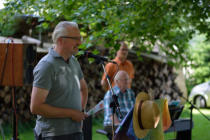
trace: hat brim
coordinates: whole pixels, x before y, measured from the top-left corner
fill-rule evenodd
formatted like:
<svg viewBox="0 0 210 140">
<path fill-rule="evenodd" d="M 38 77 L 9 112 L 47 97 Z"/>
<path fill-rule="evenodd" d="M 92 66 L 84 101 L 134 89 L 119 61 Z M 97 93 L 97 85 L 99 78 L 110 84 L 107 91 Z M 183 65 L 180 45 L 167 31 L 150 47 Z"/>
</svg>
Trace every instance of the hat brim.
<svg viewBox="0 0 210 140">
<path fill-rule="evenodd" d="M 134 107 L 133 116 L 133 126 L 135 134 L 138 138 L 144 138 L 146 136 L 150 129 L 141 129 L 139 125 L 138 116 L 138 108 L 141 101 L 150 100 L 150 96 L 146 93 L 145 92 L 141 92 L 137 95 Z"/>
</svg>

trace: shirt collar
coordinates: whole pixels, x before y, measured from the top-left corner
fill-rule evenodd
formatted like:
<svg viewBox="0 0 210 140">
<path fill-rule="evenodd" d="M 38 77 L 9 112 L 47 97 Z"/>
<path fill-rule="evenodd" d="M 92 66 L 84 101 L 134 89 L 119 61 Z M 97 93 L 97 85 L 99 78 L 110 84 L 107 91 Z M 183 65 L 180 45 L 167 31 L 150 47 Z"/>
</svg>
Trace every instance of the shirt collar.
<svg viewBox="0 0 210 140">
<path fill-rule="evenodd" d="M 54 57 L 61 57 L 56 51 L 55 52 L 53 48 L 50 48 L 49 50 L 49 54 L 53 56 Z"/>
<path fill-rule="evenodd" d="M 113 91 L 114 89 L 114 94 L 118 96 L 121 92 L 122 93 L 120 90 L 120 88 L 116 85 L 115 87 L 114 85 Z M 127 88 L 126 91 L 124 92 L 127 92 Z"/>
<path fill-rule="evenodd" d="M 127 60 L 126 59 L 123 63 L 118 57 L 115 57 L 114 61 L 115 61 L 120 65 L 121 64 L 125 64 Z"/>
<path fill-rule="evenodd" d="M 62 56 L 60 56 L 56 51 L 55 52 L 53 48 L 50 48 L 49 50 L 49 54 L 56 58 L 62 58 L 65 62 L 69 63 L 69 62 L 71 58 L 71 57 L 67 60 L 69 61 L 65 61 Z M 73 56 L 72 55 L 72 57 L 73 57 Z"/>
</svg>

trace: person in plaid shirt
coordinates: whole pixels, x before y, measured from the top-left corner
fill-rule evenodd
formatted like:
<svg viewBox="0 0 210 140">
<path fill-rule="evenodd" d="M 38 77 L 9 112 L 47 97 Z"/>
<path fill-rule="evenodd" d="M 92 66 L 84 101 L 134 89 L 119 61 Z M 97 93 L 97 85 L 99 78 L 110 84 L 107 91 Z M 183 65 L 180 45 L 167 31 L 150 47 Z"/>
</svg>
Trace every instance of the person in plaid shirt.
<svg viewBox="0 0 210 140">
<path fill-rule="evenodd" d="M 120 123 L 133 106 L 135 103 L 135 94 L 129 87 L 128 89 L 130 81 L 129 76 L 127 73 L 127 72 L 121 70 L 121 71 L 118 72 L 115 77 L 114 80 L 116 84 L 113 88 L 114 93 L 117 97 L 121 114 L 122 114 L 122 118 L 121 119 L 118 110 L 116 110 L 116 114 L 114 114 L 114 123 L 115 125 L 119 125 Z M 112 94 L 111 90 L 108 90 L 105 95 L 104 98 L 104 127 L 105 131 L 110 132 L 112 131 L 110 129 L 112 125 L 112 107 L 111 109 L 110 104 L 112 101 Z"/>
</svg>

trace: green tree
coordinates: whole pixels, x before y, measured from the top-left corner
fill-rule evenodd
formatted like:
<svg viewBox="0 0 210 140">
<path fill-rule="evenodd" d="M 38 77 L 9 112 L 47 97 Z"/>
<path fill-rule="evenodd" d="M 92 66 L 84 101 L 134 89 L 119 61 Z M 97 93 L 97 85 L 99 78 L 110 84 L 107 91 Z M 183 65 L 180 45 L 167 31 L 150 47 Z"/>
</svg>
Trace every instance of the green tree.
<svg viewBox="0 0 210 140">
<path fill-rule="evenodd" d="M 191 48 L 190 48 L 188 53 L 190 60 L 191 64 L 190 65 L 190 70 L 191 72 L 188 79 L 187 78 L 187 83 L 189 90 L 190 91 L 192 87 L 198 84 L 205 82 L 210 81 L 210 42 L 208 41 L 205 42 L 203 38 L 205 38 L 205 36 L 203 35 L 197 35 L 193 40 L 193 41 L 191 44 Z"/>
<path fill-rule="evenodd" d="M 137 55 L 142 51 L 151 51 L 155 45 L 158 45 L 162 51 L 170 58 L 177 61 L 174 62 L 181 64 L 180 63 L 186 60 L 185 52 L 188 46 L 187 43 L 192 37 L 193 33 L 198 30 L 202 33 L 206 33 L 209 39 L 210 33 L 208 16 L 209 18 L 209 7 L 210 3 L 209 0 L 153 0 L 6 0 L 5 9 L 0 12 L 2 18 L 0 20 L 0 25 L 4 30 L 7 25 L 6 22 L 15 15 L 20 14 L 34 14 L 44 18 L 46 20 L 42 24 L 42 28 L 45 29 L 53 28 L 60 20 L 67 20 L 76 21 L 80 26 L 82 33 L 86 40 L 81 47 L 85 49 L 92 46 L 100 44 L 105 44 L 105 47 L 112 47 L 115 49 L 119 48 L 118 42 L 122 40 L 126 40 L 133 43 L 137 48 Z"/>
</svg>

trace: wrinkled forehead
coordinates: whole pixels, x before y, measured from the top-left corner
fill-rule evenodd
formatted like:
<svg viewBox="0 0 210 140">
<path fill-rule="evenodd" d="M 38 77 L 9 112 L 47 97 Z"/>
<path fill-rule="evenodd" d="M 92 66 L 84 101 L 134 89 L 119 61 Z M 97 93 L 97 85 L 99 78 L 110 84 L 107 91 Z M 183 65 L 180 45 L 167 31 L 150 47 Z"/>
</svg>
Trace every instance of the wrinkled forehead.
<svg viewBox="0 0 210 140">
<path fill-rule="evenodd" d="M 116 76 L 117 79 L 124 78 L 124 79 L 128 79 L 129 77 L 128 73 L 124 71 L 119 71 Z"/>
<path fill-rule="evenodd" d="M 117 80 L 125 81 L 129 81 L 130 80 L 129 76 L 123 76 L 125 77 L 121 77 Z"/>
<path fill-rule="evenodd" d="M 120 50 L 127 51 L 128 51 L 128 48 L 126 44 L 122 44 L 124 45 L 121 45 Z"/>
</svg>

